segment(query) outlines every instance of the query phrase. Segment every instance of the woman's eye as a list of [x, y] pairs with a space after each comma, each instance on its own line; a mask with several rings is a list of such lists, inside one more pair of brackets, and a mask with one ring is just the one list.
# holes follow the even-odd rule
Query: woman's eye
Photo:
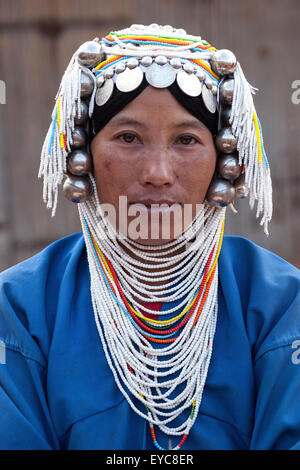
[[194, 137], [190, 135], [183, 135], [179, 137], [179, 140], [181, 144], [186, 145], [194, 144], [198, 142], [198, 140]]
[[132, 143], [136, 138], [136, 136], [134, 134], [130, 133], [125, 133], [119, 136], [119, 137], [123, 142], [128, 143]]

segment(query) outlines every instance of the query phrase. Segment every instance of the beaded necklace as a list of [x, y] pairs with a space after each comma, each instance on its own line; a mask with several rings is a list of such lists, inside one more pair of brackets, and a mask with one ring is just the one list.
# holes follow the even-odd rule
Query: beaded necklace
[[[118, 239], [116, 230], [104, 217], [95, 187], [94, 197], [79, 205], [79, 213], [86, 245], [91, 279], [91, 295], [96, 325], [108, 363], [118, 387], [134, 411], [148, 421], [154, 446], [158, 449], [164, 449], [157, 441], [154, 425], [167, 435], [182, 436], [180, 441], [173, 450], [181, 449], [197, 417], [211, 356], [217, 316], [218, 260], [221, 247], [224, 227], [225, 209], [213, 208], [204, 203], [203, 211], [199, 211], [191, 225], [198, 221], [198, 232], [191, 231], [189, 226], [184, 232], [185, 236], [154, 248], [142, 245], [127, 238]], [[150, 305], [156, 302], [170, 303], [175, 300], [178, 305], [159, 312]], [[177, 418], [182, 420], [182, 412], [191, 409], [187, 419], [179, 425], [173, 423]], [[160, 272], [148, 271], [150, 260], [154, 268], [160, 268]], [[138, 256], [138, 260], [128, 254], [128, 250]], [[155, 281], [163, 281], [162, 285], [150, 285]], [[177, 250], [185, 246], [185, 250]]]

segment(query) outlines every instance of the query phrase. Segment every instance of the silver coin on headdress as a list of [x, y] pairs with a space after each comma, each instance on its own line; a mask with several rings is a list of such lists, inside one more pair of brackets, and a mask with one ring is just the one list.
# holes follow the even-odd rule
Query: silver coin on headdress
[[179, 86], [182, 91], [188, 95], [194, 97], [199, 96], [201, 93], [202, 85], [198, 78], [197, 78], [195, 74], [190, 74], [183, 70], [179, 72], [178, 71], [176, 79]]
[[149, 84], [157, 88], [165, 88], [171, 85], [175, 81], [176, 77], [176, 72], [174, 68], [168, 63], [163, 65], [159, 65], [155, 62], [150, 66], [148, 67], [145, 73], [146, 78]]
[[205, 86], [207, 85], [203, 85], [202, 90], [202, 98], [205, 105], [209, 112], [214, 113], [215, 113], [216, 109], [216, 99], [211, 90], [210, 90]]
[[107, 79], [109, 80], [106, 80], [101, 88], [97, 88], [95, 99], [97, 105], [100, 106], [104, 105], [109, 99], [111, 96], [113, 92], [114, 84], [112, 79]]
[[129, 92], [135, 90], [141, 83], [143, 79], [143, 74], [142, 70], [138, 67], [136, 67], [132, 69], [126, 68], [124, 72], [118, 74], [116, 81], [116, 87], [122, 92]]

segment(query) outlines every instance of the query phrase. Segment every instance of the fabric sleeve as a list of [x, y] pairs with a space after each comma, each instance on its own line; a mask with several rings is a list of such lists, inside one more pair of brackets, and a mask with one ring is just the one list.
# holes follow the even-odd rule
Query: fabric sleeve
[[251, 312], [258, 319], [264, 315], [264, 322], [257, 321], [258, 340], [254, 348], [254, 371], [256, 391], [256, 400], [255, 417], [251, 443], [251, 449], [287, 450], [292, 449], [300, 449], [300, 347], [300, 271], [272, 255], [272, 260], [264, 262], [264, 268], [261, 272], [256, 290], [256, 299], [260, 295], [260, 308], [257, 303]]
[[287, 343], [265, 352], [255, 361], [255, 372], [257, 391], [257, 396], [255, 418], [255, 423], [252, 435], [250, 448], [261, 450], [300, 450], [300, 337], [292, 342]]
[[46, 379], [46, 368], [35, 357], [27, 355], [19, 345], [6, 344], [1, 341], [0, 387], [0, 450], [45, 450], [58, 449], [59, 445], [55, 433], [47, 405], [46, 397], [44, 392]]
[[41, 271], [33, 270], [34, 263], [29, 262], [12, 268], [0, 274], [0, 433], [0, 450], [35, 450], [58, 449], [59, 445], [51, 418], [47, 402], [46, 388], [47, 376], [47, 362], [45, 354], [41, 351], [38, 328], [33, 320], [39, 317], [39, 325], [44, 317], [42, 275]]

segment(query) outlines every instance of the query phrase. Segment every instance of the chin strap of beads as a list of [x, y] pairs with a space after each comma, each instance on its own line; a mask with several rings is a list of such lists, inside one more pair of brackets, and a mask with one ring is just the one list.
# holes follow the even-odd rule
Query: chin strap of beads
[[137, 88], [145, 77], [152, 86], [160, 88], [168, 87], [176, 80], [182, 91], [190, 96], [201, 96], [209, 113], [219, 112], [219, 130], [215, 142], [218, 153], [216, 172], [205, 198], [212, 206], [223, 207], [229, 205], [235, 211], [232, 203], [235, 197], [248, 197], [251, 209], [257, 200], [256, 217], [262, 215], [260, 223], [268, 235], [268, 224], [272, 216], [272, 188], [270, 170], [263, 144], [261, 125], [256, 113], [252, 97], [255, 90], [247, 81], [233, 53], [227, 49], [217, 50], [206, 41], [197, 36], [187, 35], [185, 31], [167, 26], [149, 25], [132, 25], [131, 27], [108, 35], [100, 41], [96, 38], [81, 45], [74, 54], [64, 74], [58, 91], [50, 125], [42, 150], [39, 176], [44, 178], [43, 199], [55, 216], [58, 187], [66, 176], [63, 187], [66, 198], [80, 204], [92, 195], [92, 160], [89, 153], [87, 134], [88, 118], [92, 116], [94, 103], [100, 106], [108, 101], [115, 87], [126, 93]]

